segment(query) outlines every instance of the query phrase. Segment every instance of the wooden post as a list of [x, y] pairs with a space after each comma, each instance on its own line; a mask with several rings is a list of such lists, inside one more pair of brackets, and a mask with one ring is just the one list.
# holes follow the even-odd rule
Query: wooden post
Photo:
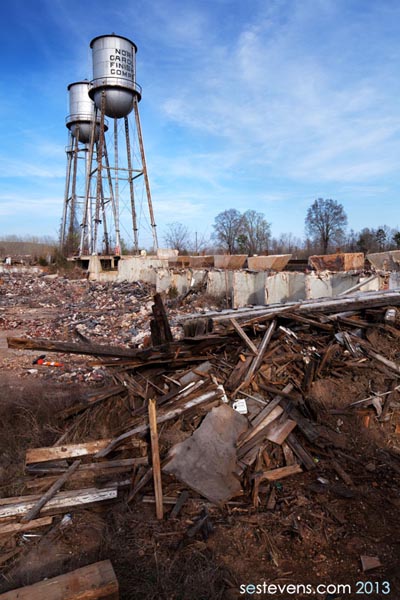
[[156, 405], [154, 399], [150, 399], [148, 408], [151, 443], [152, 457], [153, 475], [156, 504], [156, 513], [157, 519], [163, 519], [163, 506], [161, 472], [157, 426]]
[[29, 586], [10, 591], [0, 595], [1, 600], [61, 600], [105, 600], [118, 600], [119, 596], [119, 587], [117, 579], [111, 563], [108, 559], [84, 567], [68, 573], [49, 579], [44, 580]]

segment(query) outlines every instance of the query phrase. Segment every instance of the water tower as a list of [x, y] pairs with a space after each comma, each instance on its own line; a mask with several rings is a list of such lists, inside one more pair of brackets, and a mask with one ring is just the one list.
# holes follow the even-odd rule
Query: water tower
[[[135, 185], [138, 178], [142, 177], [144, 181], [150, 225], [154, 249], [158, 249], [158, 244], [145, 157], [138, 107], [141, 96], [141, 88], [136, 82], [136, 55], [137, 49], [134, 43], [127, 38], [112, 34], [95, 37], [90, 43], [93, 61], [93, 78], [86, 91], [88, 101], [94, 104], [94, 118], [90, 123], [90, 134], [87, 140], [87, 172], [84, 210], [81, 226], [80, 255], [100, 253], [113, 254], [121, 254], [121, 226], [126, 227], [126, 221], [121, 219], [121, 215], [129, 213], [129, 233], [133, 234], [134, 253], [139, 253], [138, 226]], [[106, 116], [113, 120], [113, 126], [107, 135]], [[134, 124], [130, 123], [128, 117], [133, 110], [134, 116]], [[71, 133], [75, 124], [70, 120]], [[79, 132], [85, 128], [79, 125]], [[137, 142], [138, 152], [134, 151]]]
[[[69, 131], [68, 142], [66, 150], [67, 158], [67, 169], [63, 212], [61, 228], [61, 248], [67, 255], [75, 254], [79, 251], [80, 225], [83, 219], [83, 209], [84, 211], [87, 171], [87, 158], [89, 145], [93, 129], [96, 142], [98, 140], [100, 131], [100, 117], [96, 115], [95, 105], [88, 95], [89, 80], [72, 83], [68, 86], [69, 102], [69, 114], [66, 120], [66, 125]], [[104, 130], [108, 130], [107, 123], [104, 123]]]

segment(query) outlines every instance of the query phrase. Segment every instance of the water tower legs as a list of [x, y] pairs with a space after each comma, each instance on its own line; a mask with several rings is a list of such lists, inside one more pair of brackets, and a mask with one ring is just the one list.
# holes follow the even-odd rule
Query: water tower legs
[[141, 155], [135, 157], [138, 164], [133, 165], [132, 139], [128, 117], [123, 117], [123, 127], [119, 127], [120, 119], [115, 118], [113, 130], [107, 133], [112, 136], [112, 143], [107, 145], [104, 108], [105, 100], [103, 95], [100, 110], [96, 111], [96, 117], [93, 122], [92, 134], [88, 150], [88, 166], [86, 180], [85, 207], [83, 214], [80, 248], [80, 254], [121, 254], [121, 216], [131, 212], [128, 221], [124, 219], [125, 232], [133, 241], [133, 253], [139, 254], [139, 233], [135, 195], [135, 181], [143, 177], [153, 241], [154, 250], [158, 249], [158, 243], [145, 155], [137, 101], [135, 97], [134, 108], [136, 141]]

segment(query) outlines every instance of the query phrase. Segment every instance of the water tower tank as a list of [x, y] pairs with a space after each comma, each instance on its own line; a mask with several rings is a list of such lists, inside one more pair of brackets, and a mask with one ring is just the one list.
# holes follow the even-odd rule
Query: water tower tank
[[101, 106], [102, 91], [105, 93], [105, 113], [108, 117], [119, 118], [127, 116], [133, 108], [135, 95], [140, 101], [141, 95], [141, 88], [136, 83], [136, 69], [135, 60], [137, 48], [135, 44], [127, 38], [113, 34], [95, 37], [91, 42], [93, 62], [93, 80], [90, 85], [89, 94], [99, 110]]
[[[88, 94], [90, 82], [86, 81], [72, 83], [68, 86], [69, 98], [69, 115], [66, 120], [66, 124], [75, 138], [77, 133], [80, 142], [85, 144], [89, 143], [91, 137], [92, 125], [95, 119], [95, 107], [94, 103], [90, 98]], [[98, 124], [95, 135], [97, 141], [99, 133], [99, 126]], [[96, 120], [100, 123], [100, 115]]]

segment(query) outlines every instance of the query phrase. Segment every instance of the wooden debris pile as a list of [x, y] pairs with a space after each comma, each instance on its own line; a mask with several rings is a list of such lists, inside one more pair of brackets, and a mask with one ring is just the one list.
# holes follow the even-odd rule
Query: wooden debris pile
[[[85, 354], [109, 370], [111, 383], [89, 395], [85, 401], [74, 404], [60, 414], [60, 436], [51, 447], [29, 449], [26, 454], [25, 496], [0, 499], [0, 534], [10, 535], [48, 525], [51, 517], [122, 498], [128, 502], [143, 500], [156, 503], [156, 516], [161, 519], [167, 506], [172, 506], [171, 516], [176, 518], [186, 502], [201, 501], [204, 513], [196, 530], [211, 528], [204, 498], [216, 506], [230, 505], [245, 510], [274, 510], [281, 480], [306, 476], [309, 486], [327, 486], [326, 472], [332, 472], [342, 480], [342, 486], [330, 486], [340, 494], [350, 494], [356, 485], [345, 466], [352, 462], [352, 440], [340, 427], [348, 414], [385, 422], [398, 398], [400, 370], [398, 363], [399, 316], [400, 293], [384, 292], [331, 300], [191, 316], [184, 324], [186, 335], [194, 330], [198, 335], [174, 341], [161, 298], [156, 294], [151, 327], [153, 346], [142, 350], [83, 342], [59, 342], [54, 340], [8, 338], [8, 347]], [[335, 396], [331, 389], [340, 381], [352, 382], [351, 397]], [[399, 457], [389, 451], [384, 455], [394, 473], [400, 473]]]

